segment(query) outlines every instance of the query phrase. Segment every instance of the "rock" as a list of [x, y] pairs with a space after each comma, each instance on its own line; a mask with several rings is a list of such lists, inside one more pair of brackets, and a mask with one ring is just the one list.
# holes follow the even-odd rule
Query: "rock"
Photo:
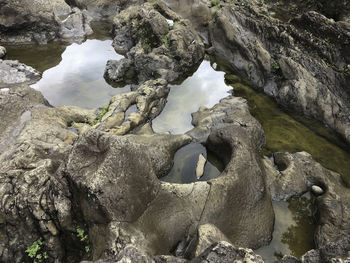
[[196, 167], [196, 175], [197, 179], [201, 178], [203, 176], [204, 172], [204, 168], [207, 160], [206, 159], [201, 153], [198, 158], [198, 161]]
[[88, 35], [92, 33], [91, 29], [89, 25], [89, 20], [86, 13], [75, 8], [72, 8], [63, 0], [44, 1], [40, 0], [25, 0], [21, 2], [21, 5], [17, 5], [15, 2], [8, 0], [3, 0], [2, 7], [0, 13], [1, 18], [0, 23], [0, 42], [10, 44], [22, 44], [37, 43], [44, 44], [52, 40], [60, 38], [71, 41], [81, 41]]
[[39, 80], [41, 77], [41, 73], [37, 71], [31, 67], [14, 60], [1, 60], [0, 58], [0, 88], [4, 88], [3, 87], [7, 88], [12, 85], [25, 84], [32, 84]]
[[[123, 135], [131, 131], [136, 132], [138, 128], [142, 125], [158, 116], [163, 109], [164, 108], [169, 91], [166, 81], [162, 79], [148, 80], [138, 87], [136, 91], [117, 95], [112, 98], [109, 104], [106, 112], [99, 122], [96, 124], [96, 128], [100, 130], [109, 131], [114, 134], [119, 135]], [[126, 117], [125, 113], [130, 106], [136, 105], [137, 111]]]
[[91, 35], [93, 32], [89, 24], [91, 22], [91, 18], [88, 15], [86, 11], [81, 11], [81, 10], [77, 8], [73, 8], [71, 12], [67, 18], [66, 18], [61, 22], [61, 26], [58, 34], [61, 39], [64, 40], [70, 41], [81, 42], [85, 40], [86, 36]]
[[267, 170], [267, 181], [269, 182], [271, 194], [277, 200], [287, 200], [293, 196], [299, 196], [316, 186], [321, 186], [323, 194], [317, 197], [316, 202], [319, 217], [315, 234], [315, 240], [317, 247], [322, 247], [329, 243], [337, 240], [347, 235], [350, 230], [350, 194], [348, 190], [344, 185], [340, 175], [323, 167], [313, 159], [311, 155], [305, 152], [293, 153], [295, 154], [285, 153], [274, 153], [274, 161], [279, 170], [278, 173], [272, 173]]
[[314, 185], [311, 187], [311, 191], [316, 195], [322, 195], [324, 192], [322, 188], [316, 185]]
[[[160, 78], [164, 79], [168, 82], [174, 81], [184, 74], [192, 72], [193, 70], [204, 57], [204, 46], [199, 36], [195, 31], [187, 20], [182, 20], [164, 6], [160, 5], [153, 6], [147, 3], [140, 6], [132, 6], [118, 14], [114, 19], [114, 26], [113, 33], [114, 35], [113, 46], [117, 52], [125, 55], [126, 59], [121, 62], [113, 61], [109, 61], [105, 74], [106, 78], [111, 80], [116, 79], [117, 81], [123, 78], [123, 73], [128, 73], [130, 66], [137, 77], [139, 84], [147, 80]], [[171, 28], [169, 25], [167, 19], [163, 14], [170, 14], [174, 24]], [[128, 79], [127, 75], [124, 79]]]
[[303, 263], [319, 263], [323, 262], [327, 263], [340, 262], [349, 262], [350, 260], [349, 252], [350, 250], [350, 237], [347, 233], [347, 235], [340, 239], [333, 242], [331, 242], [324, 246], [318, 249], [311, 250], [302, 256], [301, 261]]
[[198, 257], [201, 254], [209, 247], [214, 243], [218, 242], [223, 241], [229, 242], [228, 238], [216, 227], [213, 225], [209, 224], [205, 224], [198, 227], [197, 239], [196, 246], [194, 253], [194, 257]]
[[5, 58], [6, 52], [6, 51], [5, 47], [1, 46], [0, 47], [0, 58], [1, 60], [4, 56]]
[[278, 20], [270, 16], [265, 4], [257, 0], [250, 1], [243, 0], [240, 5], [228, 3], [216, 13], [214, 21], [209, 25], [210, 39], [215, 55], [227, 60], [239, 71], [244, 72], [256, 87], [276, 99], [279, 104], [289, 109], [318, 120], [335, 130], [350, 143], [350, 121], [348, 117], [350, 113], [350, 95], [348, 87], [349, 77], [346, 68], [349, 62], [350, 30], [346, 22], [335, 22], [315, 12], [307, 12], [287, 23]]
[[77, 135], [66, 128], [73, 122], [87, 122], [95, 117], [93, 111], [82, 110], [75, 107], [50, 108], [40, 93], [25, 86], [11, 88], [8, 92], [0, 94], [1, 98], [0, 103], [2, 124], [5, 129], [1, 129], [0, 144], [0, 193], [2, 200], [0, 207], [0, 262], [22, 262], [26, 260], [24, 251], [40, 238], [45, 244], [45, 251], [51, 259], [61, 263], [64, 258], [72, 262], [76, 262], [84, 248], [83, 244], [75, 237], [76, 227], [84, 223], [72, 214], [72, 204], [70, 200], [70, 190], [65, 178], [56, 174], [58, 168], [68, 154]]
[[107, 20], [112, 21], [114, 16], [122, 10], [127, 8], [128, 6], [133, 5], [141, 4], [145, 2], [144, 0], [72, 0], [74, 1], [69, 0], [69, 2], [73, 2], [75, 6], [79, 7], [81, 10], [86, 9], [89, 15], [92, 17], [93, 21], [105, 21]]
[[265, 263], [260, 256], [255, 254], [251, 249], [237, 248], [233, 246], [227, 242], [223, 241], [221, 242], [215, 243], [204, 252], [198, 257], [190, 262], [197, 263], [225, 263], [238, 262]]
[[282, 261], [281, 259], [281, 263], [300, 263], [302, 262], [298, 259], [292, 256], [283, 256]]

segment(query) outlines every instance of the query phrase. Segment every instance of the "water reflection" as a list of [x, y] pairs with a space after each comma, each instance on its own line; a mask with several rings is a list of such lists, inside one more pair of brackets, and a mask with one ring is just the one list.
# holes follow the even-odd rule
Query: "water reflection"
[[51, 42], [45, 45], [32, 44], [34, 45], [26, 45], [6, 46], [7, 52], [6, 59], [13, 60], [19, 60], [20, 62], [30, 66], [41, 72], [43, 72], [48, 69], [54, 67], [60, 63], [62, 59], [61, 56], [65, 49], [67, 45], [65, 45], [59, 42]]
[[263, 126], [266, 136], [266, 145], [264, 146], [263, 153], [268, 156], [271, 156], [273, 152], [283, 151], [284, 152], [292, 152], [305, 151], [311, 154], [315, 160], [319, 162], [325, 167], [341, 174], [345, 182], [350, 186], [350, 149], [340, 138], [319, 123], [315, 122], [294, 114], [288, 114], [281, 110], [272, 98], [258, 92], [246, 85], [236, 82], [231, 85], [234, 87], [234, 96], [243, 97], [248, 100], [249, 108], [251, 113]]
[[275, 222], [273, 238], [270, 244], [255, 251], [255, 252], [263, 257], [266, 262], [278, 262], [285, 255], [291, 255], [299, 258], [306, 252], [314, 248], [315, 246], [313, 237], [315, 229], [314, 218], [315, 209], [313, 204], [313, 200], [308, 193], [300, 198], [294, 198], [287, 202], [274, 202], [273, 204], [275, 215]]
[[111, 46], [113, 40], [88, 40], [79, 45], [75, 43], [68, 46], [62, 55], [62, 61], [55, 67], [49, 69], [44, 72], [41, 81], [31, 86], [42, 92], [45, 97], [53, 106], [70, 105], [78, 106], [91, 109], [99, 107], [107, 103], [111, 97], [118, 93], [130, 91], [129, 87], [118, 89], [114, 89], [106, 83], [103, 77], [105, 67], [107, 60], [112, 59], [117, 60], [123, 57], [117, 54]]
[[[221, 162], [211, 152], [207, 151], [203, 145], [199, 143], [192, 143], [188, 145], [183, 147], [176, 152], [174, 159], [174, 164], [169, 174], [161, 178], [160, 180], [172, 183], [179, 183], [186, 184], [198, 181], [207, 181], [214, 178], [218, 177], [223, 169], [224, 168]], [[197, 179], [195, 171], [198, 160], [200, 153], [207, 159], [205, 166], [204, 175], [199, 179]]]
[[183, 133], [194, 127], [191, 124], [191, 113], [196, 112], [199, 108], [201, 106], [211, 107], [218, 103], [221, 98], [228, 96], [227, 92], [232, 88], [227, 86], [224, 81], [224, 72], [215, 71], [211, 66], [209, 61], [203, 61], [202, 63], [194, 75], [188, 78], [180, 85], [171, 86], [170, 92], [168, 96], [168, 101], [162, 113], [154, 120], [152, 125], [154, 130], [157, 132], [165, 132], [169, 131], [175, 134]]

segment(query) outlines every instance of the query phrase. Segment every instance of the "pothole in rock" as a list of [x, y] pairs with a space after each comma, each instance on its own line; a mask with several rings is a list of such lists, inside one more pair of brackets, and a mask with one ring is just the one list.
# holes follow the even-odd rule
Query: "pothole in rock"
[[103, 30], [106, 24], [96, 24], [93, 28], [95, 33], [90, 37], [99, 39], [88, 39], [81, 44], [74, 43], [68, 46], [59, 42], [53, 42], [46, 45], [7, 46], [8, 53], [6, 59], [16, 59], [42, 72], [43, 72], [42, 79], [30, 87], [42, 92], [51, 105], [56, 106], [66, 105], [71, 106], [77, 106], [89, 109], [97, 108], [107, 103], [115, 94], [131, 91], [129, 86], [116, 89], [109, 85], [103, 77], [106, 63], [109, 59], [117, 60], [123, 58], [114, 51], [111, 38], [107, 30]]
[[255, 251], [258, 254], [262, 256], [265, 262], [278, 262], [282, 259], [283, 255], [291, 255], [299, 258], [306, 252], [314, 248], [315, 216], [316, 210], [313, 197], [308, 193], [299, 198], [293, 198], [287, 202], [273, 202], [273, 206], [275, 214], [275, 223], [273, 235], [273, 238], [270, 244]]
[[[220, 160], [212, 153], [205, 148], [202, 144], [198, 143], [192, 143], [179, 149], [176, 153], [174, 159], [174, 164], [169, 174], [159, 179], [162, 181], [173, 183], [187, 184], [199, 181], [207, 181], [216, 178], [220, 175], [224, 168], [224, 166]], [[200, 178], [197, 178], [196, 171], [198, 162], [200, 167], [203, 161], [199, 161], [199, 159], [203, 160], [205, 159], [203, 174]], [[199, 157], [202, 155], [204, 157]]]
[[223, 98], [229, 96], [228, 92], [233, 88], [225, 84], [224, 77], [225, 73], [214, 70], [210, 62], [205, 60], [201, 64], [196, 72], [192, 76], [188, 78], [179, 85], [170, 86], [170, 92], [168, 96], [168, 100], [161, 114], [153, 120], [152, 125], [154, 132], [170, 132], [174, 134], [181, 134], [193, 128], [191, 124], [192, 118], [191, 113], [196, 112], [200, 106], [212, 107]]

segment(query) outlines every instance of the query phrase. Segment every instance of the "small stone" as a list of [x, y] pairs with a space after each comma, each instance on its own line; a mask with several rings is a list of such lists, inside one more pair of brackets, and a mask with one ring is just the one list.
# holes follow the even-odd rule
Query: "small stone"
[[200, 153], [198, 160], [196, 168], [196, 175], [197, 179], [198, 179], [202, 177], [204, 173], [204, 169], [206, 162], [206, 158], [201, 154]]
[[5, 56], [7, 52], [5, 47], [1, 46], [0, 47], [0, 59], [1, 59]]
[[311, 189], [313, 193], [313, 194], [318, 195], [322, 195], [324, 192], [324, 190], [320, 187], [316, 185], [313, 185]]

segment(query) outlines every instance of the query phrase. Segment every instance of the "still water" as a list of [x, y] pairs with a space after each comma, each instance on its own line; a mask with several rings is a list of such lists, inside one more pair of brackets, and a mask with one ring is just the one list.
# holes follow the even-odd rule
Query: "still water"
[[[223, 170], [223, 164], [217, 159], [215, 155], [208, 151], [206, 149], [202, 144], [198, 143], [192, 143], [183, 147], [176, 152], [174, 159], [174, 164], [169, 174], [159, 179], [171, 183], [180, 183], [185, 184], [194, 182], [199, 181], [207, 181], [211, 179], [215, 178], [219, 176]], [[200, 153], [207, 159], [203, 176], [199, 179], [197, 179], [195, 171], [198, 160]]]
[[173, 134], [177, 134], [184, 133], [194, 127], [190, 124], [192, 120], [191, 113], [196, 112], [200, 106], [212, 107], [223, 98], [229, 96], [228, 91], [232, 89], [231, 87], [225, 84], [224, 78], [225, 72], [215, 71], [211, 66], [210, 62], [205, 60], [201, 64], [196, 72], [192, 76], [188, 78], [179, 85], [171, 86], [170, 92], [168, 96], [168, 101], [162, 113], [152, 122], [152, 126], [155, 132], [170, 132]]
[[275, 214], [275, 223], [273, 235], [273, 238], [270, 244], [255, 251], [258, 254], [262, 256], [265, 261], [271, 263], [280, 261], [284, 255], [291, 255], [300, 258], [305, 252], [314, 248], [315, 246], [314, 242], [315, 220], [315, 210], [314, 201], [310, 194], [306, 194], [300, 198], [294, 198], [287, 202], [273, 202], [273, 206]]

